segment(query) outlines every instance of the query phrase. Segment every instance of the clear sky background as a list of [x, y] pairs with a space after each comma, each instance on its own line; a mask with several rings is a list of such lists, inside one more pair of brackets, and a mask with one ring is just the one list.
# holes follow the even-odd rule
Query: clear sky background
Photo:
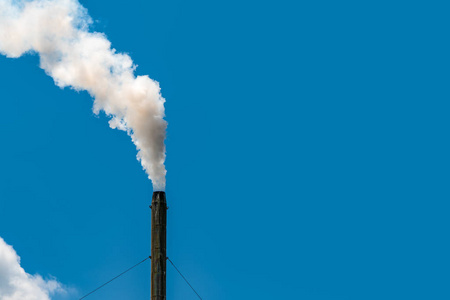
[[[169, 124], [167, 143], [168, 254], [204, 299], [296, 299], [319, 300], [344, 299], [449, 299], [449, 182], [450, 126], [449, 5], [444, 1], [218, 1], [80, 0], [96, 22], [93, 29], [105, 33], [119, 52], [128, 52], [138, 66], [137, 74], [147, 74], [161, 84]], [[137, 150], [124, 132], [110, 129], [105, 116], [96, 117], [91, 110], [92, 101], [87, 93], [57, 88], [38, 66], [38, 57], [31, 55], [17, 59], [0, 58], [0, 140], [0, 235], [19, 252], [26, 272], [53, 276], [78, 292], [70, 298], [76, 299], [149, 255], [151, 183], [135, 158]], [[148, 299], [150, 274], [148, 261], [86, 299]], [[196, 299], [195, 295], [168, 264], [167, 299]]]

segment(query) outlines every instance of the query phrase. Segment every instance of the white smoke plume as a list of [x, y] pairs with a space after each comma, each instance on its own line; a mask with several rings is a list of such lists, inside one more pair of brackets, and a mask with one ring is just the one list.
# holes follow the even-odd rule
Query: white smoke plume
[[165, 147], [164, 142], [167, 124], [164, 119], [164, 98], [161, 97], [159, 84], [146, 76], [134, 76], [135, 66], [128, 55], [116, 52], [104, 34], [89, 31], [89, 26], [92, 22], [85, 8], [76, 0], [0, 0], [0, 52], [10, 58], [17, 58], [27, 53], [37, 53], [40, 57], [40, 67], [54, 79], [56, 85], [60, 87], [70, 87], [76, 90], [87, 90], [94, 99], [93, 111], [97, 114], [103, 110], [111, 119], [109, 123], [110, 127], [126, 131], [131, 137], [138, 151], [137, 157], [153, 183], [154, 190], [165, 190]]
[[51, 296], [58, 294], [66, 294], [67, 292], [60, 283], [53, 279], [47, 280], [43, 279], [40, 275], [31, 275], [25, 272], [25, 271], [20, 264], [20, 258], [15, 251], [12, 246], [8, 245], [0, 236], [0, 300], [49, 300]]

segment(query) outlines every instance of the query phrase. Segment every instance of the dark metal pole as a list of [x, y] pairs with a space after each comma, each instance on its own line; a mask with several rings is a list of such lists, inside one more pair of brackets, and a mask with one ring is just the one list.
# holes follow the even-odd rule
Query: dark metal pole
[[166, 237], [167, 205], [165, 192], [158, 191], [153, 193], [151, 209], [152, 209], [151, 228], [151, 300], [166, 300]]

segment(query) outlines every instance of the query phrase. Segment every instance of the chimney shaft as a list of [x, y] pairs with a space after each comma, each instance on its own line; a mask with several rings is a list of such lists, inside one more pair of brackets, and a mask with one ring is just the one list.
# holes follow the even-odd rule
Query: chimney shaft
[[166, 300], [166, 235], [167, 205], [165, 192], [158, 191], [153, 193], [151, 209], [152, 209], [151, 226], [151, 300]]

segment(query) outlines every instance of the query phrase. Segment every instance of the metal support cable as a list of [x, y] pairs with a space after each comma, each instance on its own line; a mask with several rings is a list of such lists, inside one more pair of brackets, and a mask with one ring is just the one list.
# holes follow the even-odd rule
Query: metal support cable
[[172, 265], [175, 269], [186, 282], [188, 284], [198, 297], [198, 298], [202, 300], [202, 298], [200, 296], [192, 286], [183, 275], [170, 259], [170, 258], [167, 257], [167, 259]]
[[79, 300], [83, 299], [95, 292], [106, 285], [119, 277], [123, 275], [132, 269], [136, 267], [152, 257], [149, 256], [140, 262], [131, 267], [118, 275], [107, 282], [98, 287], [82, 297]]

